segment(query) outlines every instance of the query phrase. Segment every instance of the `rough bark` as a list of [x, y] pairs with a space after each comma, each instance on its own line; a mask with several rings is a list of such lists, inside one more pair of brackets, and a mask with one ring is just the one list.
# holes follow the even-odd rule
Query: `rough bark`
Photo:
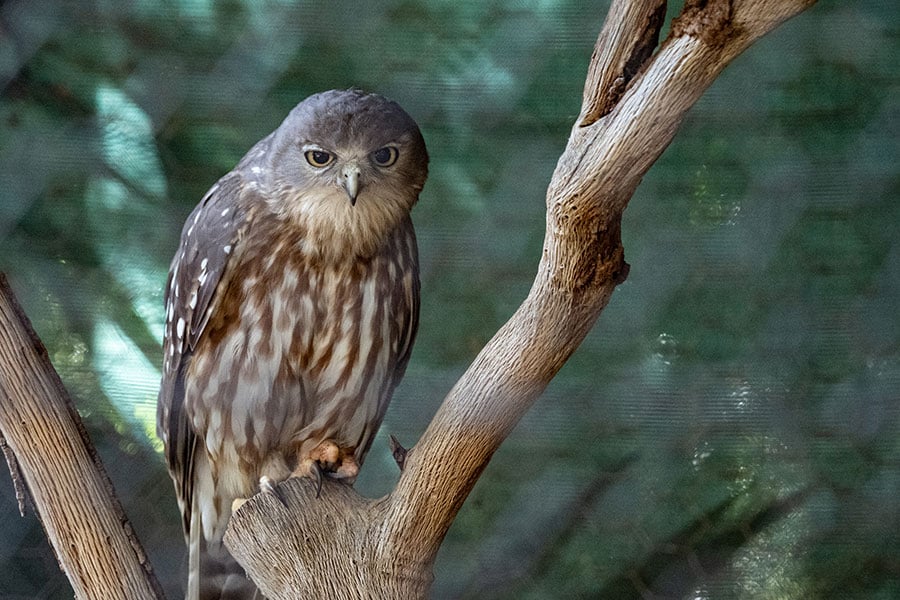
[[153, 599], [164, 597], [142, 548], [134, 534], [79, 417], [49, 360], [47, 353], [15, 299], [5, 277], [0, 273], [0, 437], [16, 490], [20, 511], [24, 511], [26, 487], [62, 569], [72, 584], [76, 598], [104, 600], [112, 598]]
[[278, 487], [288, 504], [284, 507], [270, 495], [256, 495], [233, 515], [225, 543], [270, 599], [306, 597], [426, 598], [434, 557], [454, 517], [495, 451], [586, 335], [628, 270], [620, 240], [621, 215], [643, 175], [668, 145], [690, 107], [730, 61], [762, 35], [812, 4], [815, 0], [687, 0], [667, 39], [656, 48], [666, 2], [614, 0], [597, 42], [588, 72], [581, 111], [548, 188], [546, 234], [542, 257], [532, 289], [520, 308], [490, 341], [448, 395], [419, 442], [406, 454], [403, 473], [392, 494], [377, 500], [365, 499], [343, 484], [326, 481], [318, 500], [310, 481], [291, 480]]

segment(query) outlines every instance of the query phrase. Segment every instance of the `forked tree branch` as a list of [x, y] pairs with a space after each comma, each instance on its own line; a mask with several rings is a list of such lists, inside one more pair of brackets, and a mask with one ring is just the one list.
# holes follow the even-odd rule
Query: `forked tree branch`
[[[671, 141], [686, 112], [733, 57], [777, 25], [813, 4], [815, 0], [687, 0], [667, 39], [656, 49], [666, 4], [660, 0], [613, 0], [590, 64], [580, 113], [548, 188], [546, 237], [537, 276], [529, 295], [454, 386], [416, 446], [406, 455], [405, 468], [395, 489], [388, 497], [370, 501], [343, 484], [327, 480], [318, 499], [311, 481], [293, 478], [278, 487], [285, 506], [271, 494], [256, 495], [233, 515], [225, 543], [269, 598], [426, 598], [433, 561], [446, 532], [489, 459], [589, 331], [615, 288], [628, 274], [620, 238], [620, 216], [645, 172]], [[162, 596], [86, 435], [44, 351], [5, 283], [0, 277], [0, 432], [12, 453], [13, 475], [27, 484], [58, 557], [79, 598], [153, 598]]]
[[305, 597], [426, 598], [430, 586], [432, 563], [446, 532], [491, 456], [584, 338], [628, 270], [620, 240], [621, 215], [642, 177], [671, 141], [688, 110], [734, 57], [774, 27], [813, 4], [815, 0], [687, 0], [667, 39], [656, 48], [666, 6], [663, 0], [613, 0], [590, 63], [580, 114], [548, 188], [546, 236], [538, 272], [531, 291], [519, 309], [484, 348], [447, 397], [418, 443], [406, 456], [405, 468], [394, 491], [384, 499], [368, 500], [340, 483], [327, 482], [317, 500], [311, 482], [295, 479], [280, 485], [279, 492], [288, 499], [285, 507], [268, 494], [257, 495], [233, 515], [225, 543], [268, 597], [273, 599]]

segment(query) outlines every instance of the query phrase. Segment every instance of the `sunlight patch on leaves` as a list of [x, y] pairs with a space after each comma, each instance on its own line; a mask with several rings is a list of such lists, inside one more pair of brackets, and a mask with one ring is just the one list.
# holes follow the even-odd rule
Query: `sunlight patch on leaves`
[[146, 442], [158, 451], [162, 451], [162, 444], [155, 434], [156, 412], [156, 397], [161, 373], [150, 363], [137, 346], [115, 323], [107, 320], [99, 320], [94, 329], [94, 369], [100, 374], [99, 381], [104, 392], [133, 431], [142, 431]]
[[165, 195], [166, 183], [162, 167], [157, 153], [153, 136], [152, 122], [143, 110], [133, 102], [119, 89], [106, 85], [99, 85], [96, 91], [97, 119], [102, 131], [103, 156], [108, 165], [130, 185], [146, 195], [160, 197]]
[[153, 218], [155, 208], [132, 194], [127, 187], [120, 182], [109, 178], [94, 178], [88, 184], [85, 195], [85, 206], [93, 229], [95, 242], [100, 257], [106, 269], [127, 293], [132, 309], [139, 316], [155, 339], [162, 340], [164, 314], [161, 296], [162, 284], [166, 277], [166, 270], [156, 261], [141, 234], [140, 224], [142, 219]]

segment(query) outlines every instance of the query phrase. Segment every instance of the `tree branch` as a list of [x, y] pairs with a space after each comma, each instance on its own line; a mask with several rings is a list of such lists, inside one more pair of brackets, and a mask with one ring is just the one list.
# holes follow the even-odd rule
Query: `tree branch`
[[[291, 499], [286, 516], [269, 500], [258, 495], [233, 515], [225, 543], [269, 598], [333, 595], [335, 582], [349, 577], [360, 597], [426, 598], [434, 557], [452, 521], [494, 452], [588, 333], [613, 292], [629, 273], [620, 239], [621, 215], [644, 174], [669, 144], [687, 112], [726, 65], [755, 40], [815, 2], [810, 0], [687, 0], [668, 37], [655, 53], [666, 2], [614, 0], [593, 52], [585, 86], [582, 109], [548, 187], [546, 233], [542, 257], [532, 289], [519, 309], [488, 343], [448, 395], [418, 443], [405, 456], [404, 470], [394, 491], [383, 500], [366, 500], [345, 486], [327, 481], [320, 500], [315, 501], [310, 484], [289, 480], [279, 489]], [[338, 572], [328, 566], [328, 588], [314, 569], [325, 555], [328, 561], [342, 558]], [[270, 548], [280, 548], [273, 562]]]
[[[490, 341], [448, 395], [418, 444], [406, 455], [405, 468], [392, 495], [376, 501], [363, 499], [350, 489], [328, 482], [318, 502], [305, 482], [289, 481], [280, 488], [291, 499], [286, 517], [265, 497], [254, 498], [233, 516], [225, 542], [268, 596], [274, 598], [333, 593], [315, 582], [317, 559], [345, 557], [339, 573], [328, 567], [331, 582], [349, 576], [362, 597], [425, 597], [434, 557], [453, 519], [494, 452], [586, 335], [628, 270], [620, 240], [620, 217], [643, 175], [669, 144], [686, 113], [726, 65], [755, 40], [812, 4], [814, 0], [688, 0], [667, 37], [654, 56], [666, 2], [615, 0], [600, 34], [589, 67], [581, 111], [548, 189], [546, 238], [534, 286], [520, 308]], [[282, 548], [274, 562], [270, 548]]]
[[660, 30], [665, 18], [666, 0], [656, 0], [645, 2], [613, 2], [598, 38], [590, 62], [584, 90], [582, 109], [578, 122], [581, 126], [590, 125], [610, 112], [619, 100], [631, 81], [641, 70], [658, 44]]
[[[402, 456], [404, 470], [393, 493], [378, 500], [365, 499], [349, 487], [327, 479], [317, 499], [313, 482], [295, 478], [278, 486], [286, 506], [268, 494], [258, 494], [233, 515], [225, 543], [271, 599], [303, 597], [426, 598], [435, 554], [456, 514], [495, 451], [587, 334], [628, 269], [620, 239], [621, 215], [645, 172], [672, 140], [687, 111], [733, 58], [774, 27], [813, 4], [814, 0], [687, 0], [667, 39], [657, 48], [666, 3], [662, 0], [613, 0], [593, 53], [586, 80], [581, 111], [548, 188], [546, 236], [537, 275], [527, 299], [478, 356], [447, 397], [417, 445]], [[162, 594], [80, 420], [35, 333], [14, 298], [4, 276], [0, 275], [0, 438], [19, 496], [30, 492], [48, 536], [78, 598], [162, 598]]]
[[[379, 500], [367, 500], [339, 484], [329, 482], [316, 502], [310, 483], [294, 480], [282, 484], [281, 493], [291, 498], [287, 512], [259, 495], [233, 515], [225, 543], [270, 598], [334, 595], [336, 581], [351, 580], [358, 597], [422, 598], [427, 595], [434, 557], [454, 517], [495, 451], [587, 334], [617, 286], [629, 274], [620, 239], [621, 215], [644, 174], [670, 143], [685, 114], [729, 62], [756, 39], [812, 4], [814, 0], [688, 0], [667, 38], [654, 56], [665, 12], [665, 2], [614, 0], [596, 44], [588, 71], [581, 111], [547, 190], [547, 227], [542, 258], [530, 294], [512, 317], [489, 342], [447, 396], [419, 443], [406, 454], [403, 472], [393, 493]], [[279, 548], [274, 562], [271, 548]]]
[[[19, 496], [24, 481], [62, 569], [69, 579], [78, 599], [101, 599], [118, 598], [151, 599], [164, 598], [140, 543], [135, 536], [81, 421], [47, 355], [46, 351], [17, 302], [4, 274], [0, 273], [0, 438], [5, 440], [4, 452]], [[25, 501], [19, 499], [20, 512]]]

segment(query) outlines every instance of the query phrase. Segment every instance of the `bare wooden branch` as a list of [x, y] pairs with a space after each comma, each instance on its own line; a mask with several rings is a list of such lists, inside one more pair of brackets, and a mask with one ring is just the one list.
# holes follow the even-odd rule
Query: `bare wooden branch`
[[[688, 0], [666, 39], [654, 55], [666, 2], [614, 0], [597, 42], [587, 76], [582, 109], [548, 189], [546, 233], [542, 257], [532, 289], [520, 308], [488, 343], [448, 395], [419, 442], [407, 452], [400, 480], [388, 498], [364, 500], [349, 488], [328, 482], [318, 503], [305, 483], [290, 480], [279, 488], [291, 499], [283, 516], [267, 498], [256, 496], [233, 515], [225, 543], [267, 595], [274, 599], [304, 596], [426, 598], [434, 557], [454, 517], [495, 451], [587, 334], [628, 269], [620, 239], [620, 217], [643, 175], [669, 144], [690, 107], [730, 61], [759, 37], [812, 4], [815, 0]], [[329, 586], [339, 585], [342, 575], [352, 579], [352, 588], [324, 588], [315, 573], [325, 556], [325, 565], [341, 564], [338, 576], [329, 567]], [[268, 550], [279, 547], [275, 560]]]
[[[303, 598], [352, 598], [378, 600], [384, 598], [425, 598], [432, 581], [431, 571], [416, 564], [404, 564], [404, 554], [389, 555], [378, 544], [384, 537], [383, 527], [386, 522], [387, 499], [375, 500], [364, 499], [349, 486], [326, 478], [317, 499], [315, 483], [310, 479], [291, 479], [278, 486], [279, 495], [286, 499], [284, 504], [273, 494], [259, 494], [243, 505], [233, 517], [225, 539], [230, 548], [240, 548], [241, 557], [253, 557], [243, 563], [249, 575], [259, 584], [266, 597], [272, 599]], [[263, 532], [255, 530], [261, 523], [265, 523]], [[290, 530], [290, 535], [277, 534]]]
[[13, 479], [24, 480], [61, 567], [70, 580], [77, 598], [104, 600], [111, 598], [155, 599], [164, 597], [142, 548], [131, 528], [79, 417], [49, 360], [46, 351], [17, 302], [5, 277], [0, 273], [0, 433], [14, 456], [9, 465], [17, 465], [18, 472], [12, 472]]
[[660, 30], [665, 18], [666, 0], [656, 0], [651, 2], [613, 2], [596, 43], [589, 67], [584, 90], [582, 112], [577, 122], [582, 126], [589, 125], [610, 112], [617, 103], [631, 81], [641, 70], [658, 44]]

